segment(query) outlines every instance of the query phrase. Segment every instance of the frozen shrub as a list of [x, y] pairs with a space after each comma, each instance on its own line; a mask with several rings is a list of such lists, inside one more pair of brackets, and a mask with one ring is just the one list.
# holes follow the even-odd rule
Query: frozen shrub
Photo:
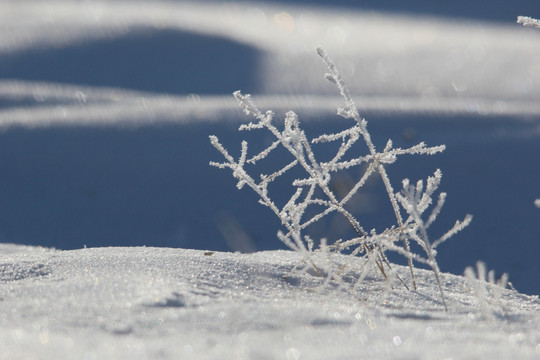
[[[443, 236], [431, 242], [426, 231], [440, 212], [446, 195], [442, 193], [427, 219], [423, 220], [422, 216], [432, 203], [432, 198], [441, 181], [442, 174], [439, 169], [427, 181], [425, 189], [422, 180], [412, 187], [407, 179], [403, 181], [403, 190], [396, 194], [385, 168], [396, 162], [400, 156], [421, 154], [432, 155], [445, 150], [444, 145], [429, 147], [422, 142], [407, 149], [395, 148], [389, 139], [382, 151], [377, 150], [367, 129], [367, 121], [361, 117], [357, 108], [335, 65], [325, 52], [320, 48], [316, 51], [328, 68], [325, 78], [335, 84], [344, 100], [344, 105], [336, 111], [338, 115], [351, 121], [351, 126], [341, 131], [309, 138], [301, 127], [297, 114], [291, 111], [287, 113], [282, 126], [275, 120], [273, 111], [261, 112], [249, 94], [238, 91], [233, 94], [246, 114], [252, 116], [256, 121], [240, 126], [239, 131], [267, 130], [273, 137], [272, 143], [262, 151], [248, 157], [248, 141], [242, 141], [240, 157], [236, 160], [219, 141], [216, 136], [210, 136], [211, 143], [225, 158], [225, 162], [211, 162], [212, 167], [229, 168], [238, 181], [237, 186], [240, 190], [247, 185], [259, 195], [261, 204], [269, 208], [281, 221], [283, 228], [276, 235], [286, 246], [302, 255], [303, 263], [328, 279], [339, 281], [346, 271], [358, 271], [358, 282], [375, 266], [389, 282], [389, 275], [396, 276], [386, 255], [387, 251], [393, 251], [405, 257], [409, 264], [412, 281], [415, 286], [413, 261], [427, 264], [433, 271], [440, 291], [443, 304], [447, 308], [436, 259], [435, 247], [469, 224], [471, 215], [458, 222]], [[379, 175], [384, 185], [395, 219], [395, 225], [380, 231], [366, 227], [351, 212], [348, 205], [353, 197], [375, 173]], [[350, 239], [322, 239], [317, 249], [313, 240], [306, 233], [308, 228], [330, 214], [340, 214], [354, 231], [354, 237]], [[293, 189], [291, 198], [284, 204], [277, 204], [271, 199], [269, 189], [276, 180], [294, 169], [299, 169], [303, 175], [290, 183]], [[252, 175], [254, 165], [271, 154], [280, 146], [290, 155], [279, 170], [269, 174]], [[352, 187], [344, 194], [338, 196], [329, 184], [336, 175], [354, 168], [359, 169], [361, 174]], [[337, 149], [334, 155], [324, 161], [320, 161], [312, 145], [333, 142]], [[334, 253], [344, 253], [350, 256], [351, 262], [338, 265], [332, 261]], [[424, 250], [425, 256], [411, 251], [410, 241], [416, 242]], [[406, 286], [404, 280], [398, 279]]]
[[523, 25], [524, 26], [540, 28], [540, 20], [529, 17], [523, 16], [518, 16], [517, 21], [517, 23], [519, 23]]
[[508, 284], [508, 276], [505, 272], [500, 279], [496, 280], [494, 270], [487, 272], [486, 265], [482, 262], [478, 260], [476, 268], [476, 275], [473, 267], [466, 267], [464, 274], [471, 291], [474, 295], [485, 319], [489, 320], [493, 319], [498, 310], [502, 309], [507, 317], [507, 313], [502, 302], [502, 292]]

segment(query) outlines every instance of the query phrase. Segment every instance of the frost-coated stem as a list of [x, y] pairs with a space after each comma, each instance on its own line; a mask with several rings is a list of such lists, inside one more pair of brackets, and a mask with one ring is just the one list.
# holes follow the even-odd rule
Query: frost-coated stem
[[[384, 166], [378, 160], [376, 149], [372, 141], [369, 133], [367, 129], [367, 121], [361, 117], [348, 89], [343, 80], [340, 73], [334, 63], [322, 48], [317, 48], [317, 53], [323, 60], [331, 72], [325, 77], [336, 84], [341, 94], [345, 100], [346, 107], [339, 111], [340, 115], [346, 118], [352, 118], [357, 124], [359, 131], [363, 138], [376, 165], [377, 169], [381, 176], [394, 212], [398, 226], [401, 230], [402, 234], [403, 244], [406, 251], [410, 253], [410, 247], [408, 242], [403, 233], [403, 222], [396, 199], [395, 200], [394, 192]], [[408, 259], [408, 264], [410, 271], [415, 291], [417, 288], [412, 260], [409, 256]]]
[[[257, 184], [251, 176], [244, 170], [243, 165], [247, 151], [247, 143], [242, 141], [242, 153], [238, 162], [235, 161], [233, 157], [229, 155], [216, 136], [210, 136], [210, 139], [213, 146], [224, 155], [228, 163], [219, 163], [211, 162], [210, 165], [222, 168], [230, 167], [235, 178], [239, 179], [238, 188], [242, 187], [245, 183], [256, 192], [260, 197], [263, 204], [271, 209], [282, 222], [289, 232], [293, 234], [295, 231], [286, 219], [283, 218], [282, 213], [268, 196], [267, 193], [266, 188]], [[308, 252], [302, 242], [296, 241], [296, 246], [295, 250], [303, 253]]]
[[[350, 256], [366, 256], [367, 260], [361, 270], [360, 279], [364, 278], [370, 265], [376, 265], [386, 279], [394, 275], [408, 288], [392, 267], [386, 255], [386, 251], [393, 251], [407, 258], [413, 284], [417, 288], [414, 271], [413, 261], [429, 265], [433, 270], [445, 309], [447, 309], [438, 266], [435, 260], [435, 247], [468, 225], [470, 216], [455, 225], [435, 242], [430, 243], [426, 230], [435, 219], [443, 205], [445, 194], [441, 194], [437, 205], [424, 223], [421, 215], [432, 203], [432, 196], [441, 181], [441, 172], [437, 170], [434, 176], [428, 178], [425, 189], [422, 180], [412, 187], [405, 178], [403, 193], [395, 193], [386, 170], [386, 165], [394, 163], [399, 156], [406, 154], [434, 154], [444, 150], [444, 146], [427, 147], [423, 142], [406, 149], [394, 148], [390, 139], [381, 152], [377, 152], [367, 128], [367, 121], [361, 117], [348, 89], [334, 63], [322, 49], [316, 49], [330, 71], [325, 77], [336, 84], [345, 101], [344, 107], [338, 109], [338, 116], [354, 120], [354, 125], [340, 132], [321, 135], [309, 141], [295, 113], [291, 111], [287, 112], [282, 129], [272, 123], [274, 115], [272, 111], [261, 112], [249, 96], [238, 91], [233, 94], [247, 115], [252, 115], [256, 120], [239, 126], [239, 130], [254, 131], [261, 129], [267, 130], [275, 137], [275, 141], [248, 159], [248, 143], [242, 140], [241, 153], [237, 160], [231, 156], [215, 136], [210, 137], [211, 144], [225, 157], [225, 162], [210, 164], [219, 168], [231, 168], [234, 177], [238, 179], [237, 189], [247, 185], [259, 195], [260, 203], [270, 208], [282, 222], [285, 232], [278, 231], [278, 238], [291, 249], [301, 253], [305, 264], [309, 264], [322, 276], [312, 256], [315, 251], [326, 255], [327, 264], [325, 285], [334, 280], [343, 280], [344, 273], [351, 270], [350, 263], [342, 266], [334, 262], [332, 252], [340, 253], [348, 251]], [[380, 174], [396, 219], [396, 224], [378, 234], [374, 228], [369, 234], [346, 207], [354, 196], [375, 172]], [[353, 239], [344, 241], [340, 239], [328, 246], [325, 238], [321, 239], [320, 248], [314, 251], [314, 240], [302, 232], [332, 212], [338, 212], [350, 224], [356, 235]], [[294, 192], [285, 205], [280, 209], [268, 196], [269, 185], [293, 168], [304, 171], [303, 176], [292, 181]], [[271, 174], [260, 173], [260, 183], [247, 173], [246, 166], [254, 165], [281, 146], [294, 157]], [[344, 196], [335, 194], [330, 185], [334, 173], [365, 165], [360, 177]], [[318, 162], [310, 144], [340, 142], [336, 153], [326, 162]], [[350, 151], [360, 138], [370, 151], [350, 157]], [[409, 244], [410, 240], [415, 241], [425, 250], [425, 254], [412, 253]], [[400, 205], [408, 214], [406, 221], [402, 217]], [[308, 208], [317, 210], [308, 212], [310, 219], [303, 218]]]
[[433, 249], [429, 241], [425, 226], [424, 225], [422, 220], [418, 214], [415, 214], [418, 216], [416, 220], [420, 228], [421, 234], [422, 239], [425, 244], [426, 253], [428, 257], [429, 263], [434, 273], [436, 280], [440, 293], [442, 302], [446, 311], [449, 311], [445, 300], [445, 296], [440, 278], [440, 271], [436, 261], [433, 253]]
[[[287, 113], [286, 126], [282, 134], [271, 122], [272, 112], [267, 112], [266, 115], [262, 113], [251, 99], [250, 95], [243, 95], [239, 90], [234, 93], [235, 98], [240, 102], [246, 114], [252, 114], [260, 122], [256, 124], [251, 123], [240, 128], [242, 129], [261, 128], [265, 127], [274, 135], [279, 143], [295, 157], [298, 162], [309, 175], [311, 179], [314, 179], [319, 187], [332, 203], [335, 210], [342, 214], [349, 223], [360, 238], [367, 235], [367, 233], [350, 212], [343, 207], [329, 188], [322, 175], [318, 173], [316, 169], [321, 169], [320, 165], [316, 160], [303, 131], [298, 128], [298, 121], [296, 115], [292, 112]], [[293, 235], [294, 229], [287, 228], [289, 235]], [[273, 143], [264, 155], [271, 151], [271, 148], [277, 147]], [[273, 208], [269, 206], [281, 218], [279, 210]], [[308, 159], [305, 158], [304, 151], [306, 152]], [[266, 205], [266, 199], [262, 200]], [[259, 159], [257, 156], [252, 159]], [[290, 133], [285, 134], [286, 130]], [[230, 155], [228, 159], [230, 162]]]
[[[363, 228], [350, 212], [343, 207], [344, 203], [339, 201], [334, 194], [328, 187], [328, 181], [321, 172], [322, 166], [316, 159], [312, 151], [304, 132], [299, 129], [297, 115], [292, 112], [288, 112], [285, 121], [285, 129], [281, 133], [271, 122], [271, 111], [265, 115], [259, 110], [249, 95], [244, 95], [238, 91], [233, 94], [241, 104], [246, 114], [251, 114], [260, 121], [256, 124], [251, 123], [240, 128], [243, 129], [252, 129], [265, 127], [277, 138], [276, 142], [278, 142], [295, 157], [298, 162], [308, 174], [311, 180], [319, 187], [329, 200], [331, 204], [332, 211], [336, 211], [343, 215], [346, 220], [360, 239], [369, 236]], [[376, 263], [386, 279], [383, 263], [388, 263], [388, 261], [380, 249]], [[290, 236], [295, 237], [294, 231], [288, 228], [288, 233], [280, 238], [284, 242]], [[312, 219], [313, 223], [331, 211], [327, 211]], [[364, 137], [372, 144], [366, 129], [364, 120]], [[276, 146], [274, 142], [267, 150], [263, 151], [265, 156]], [[347, 98], [352, 102], [350, 95], [343, 84], [343, 90], [347, 92]], [[354, 141], [350, 142], [345, 148], [350, 147]], [[257, 155], [253, 160], [258, 160], [259, 156]], [[340, 151], [345, 151], [343, 146]], [[306, 227], [302, 225], [300, 230]], [[353, 102], [353, 108], [356, 108]]]
[[540, 28], [540, 20], [533, 18], [525, 16], [518, 16], [517, 21], [517, 23], [521, 24], [524, 26]]
[[[422, 246], [427, 256], [427, 264], [432, 268], [441, 296], [442, 302], [446, 310], [448, 309], [446, 304], [445, 297], [440, 277], [440, 271], [435, 258], [435, 247], [441, 240], [444, 236], [436, 242], [432, 244], [429, 239], [427, 229], [430, 223], [433, 222], [442, 205], [442, 200], [437, 204], [428, 218], [428, 223], [425, 223], [422, 218], [422, 214], [432, 202], [431, 197], [439, 185], [443, 174], [437, 169], [433, 177], [428, 178], [426, 187], [424, 192], [423, 181], [419, 180], [415, 186], [411, 186], [408, 179], [403, 179], [403, 190], [395, 196], [405, 210], [410, 215], [410, 219], [415, 224], [409, 228], [408, 235]], [[454, 226], [448, 233], [454, 234], [460, 230], [470, 222], [470, 218], [468, 215], [463, 223], [457, 222]]]
[[371, 139], [369, 132], [367, 130], [367, 121], [361, 117], [356, 106], [354, 101], [351, 96], [350, 93], [343, 80], [340, 73], [334, 63], [323, 49], [319, 47], [317, 50], [318, 55], [321, 57], [327, 66], [331, 73], [325, 77], [336, 84], [342, 96], [344, 97], [346, 106], [345, 108], [339, 109], [340, 115], [347, 118], [353, 118], [356, 122], [363, 137], [370, 151], [371, 155], [375, 155], [376, 151]]
[[[402, 238], [403, 246], [407, 253], [410, 253], [410, 246], [408, 241], [404, 234], [404, 226], [400, 211], [395, 197], [394, 192], [387, 174], [384, 168], [381, 164], [378, 164], [378, 169], [380, 174], [382, 178], [387, 192], [399, 227]], [[413, 262], [411, 257], [407, 256], [408, 265], [410, 270], [412, 280], [414, 289], [416, 290], [417, 286], [414, 271]]]

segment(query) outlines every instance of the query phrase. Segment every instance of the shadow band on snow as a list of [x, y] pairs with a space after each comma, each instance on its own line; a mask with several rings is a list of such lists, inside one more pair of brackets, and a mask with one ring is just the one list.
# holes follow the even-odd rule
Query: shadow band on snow
[[[284, 248], [275, 235], [281, 224], [267, 209], [257, 203], [258, 197], [251, 191], [235, 189], [236, 181], [230, 173], [209, 166], [209, 161], [222, 161], [220, 155], [209, 143], [208, 134], [216, 134], [236, 158], [239, 154], [239, 135], [235, 126], [227, 122], [130, 128], [56, 127], [29, 129], [13, 127], [0, 133], [0, 241], [65, 249], [106, 246], [161, 246], [223, 251], [240, 251], [245, 248], [226, 240], [241, 235], [249, 242], [251, 251]], [[536, 138], [497, 138], [507, 125], [510, 132], [517, 124], [475, 122], [466, 118], [462, 124], [434, 122], [426, 118], [400, 118], [393, 122], [372, 116], [369, 123], [374, 143], [383, 147], [389, 137], [395, 139], [395, 147], [407, 147], [421, 139], [430, 144], [447, 143], [447, 150], [439, 156], [403, 159], [389, 167], [389, 175], [396, 187], [405, 176], [414, 181], [432, 174], [436, 168], [441, 168], [444, 174], [441, 190], [450, 193], [439, 222], [432, 224], [433, 237], [442, 234], [454, 220], [471, 212], [475, 219], [468, 229], [441, 247], [438, 258], [442, 270], [460, 274], [465, 267], [481, 259], [501, 273], [508, 272], [515, 287], [524, 292], [537, 293], [539, 264], [535, 257], [538, 252], [538, 209], [532, 204], [537, 195], [540, 172], [536, 164], [540, 163], [540, 146]], [[364, 223], [377, 228], [388, 226], [384, 221], [392, 218], [391, 210], [374, 206], [387, 200], [380, 181], [374, 178], [366, 198], [373, 212], [354, 211]], [[340, 125], [336, 123], [312, 123], [315, 133], [338, 130], [328, 127]], [[276, 192], [275, 201], [287, 200], [290, 183], [284, 183]], [[330, 217], [322, 225], [322, 233], [313, 235], [314, 240], [327, 235], [334, 222]], [[275, 156], [263, 164], [268, 170], [283, 164], [283, 157]], [[418, 139], [399, 135], [416, 128]]]
[[29, 278], [35, 278], [46, 277], [52, 273], [52, 269], [48, 266], [44, 264], [33, 264], [24, 262], [22, 263], [0, 263], [0, 283], [4, 283], [17, 281], [22, 280]]
[[182, 94], [198, 93], [203, 94], [229, 94], [239, 89], [252, 93], [256, 88], [256, 77], [258, 54], [254, 49], [222, 38], [199, 35], [192, 33], [171, 30], [161, 31], [140, 29], [132, 31], [123, 37], [68, 45], [60, 48], [37, 48], [0, 57], [0, 78], [98, 86], [117, 87], [152, 92]]

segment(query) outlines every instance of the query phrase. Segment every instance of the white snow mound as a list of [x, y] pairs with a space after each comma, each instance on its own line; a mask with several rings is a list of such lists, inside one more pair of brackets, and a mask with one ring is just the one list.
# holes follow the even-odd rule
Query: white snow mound
[[[463, 277], [446, 274], [441, 277], [451, 310], [444, 312], [431, 272], [417, 270], [418, 291], [410, 291], [401, 286], [389, 289], [377, 273], [365, 280], [359, 291], [352, 293], [348, 284], [331, 284], [321, 289], [321, 279], [311, 275], [285, 277], [299, 260], [297, 253], [286, 251], [261, 252], [253, 254], [226, 253], [179, 249], [134, 247], [126, 248], [96, 248], [65, 251], [5, 244], [0, 244], [0, 353], [2, 359], [106, 359], [397, 359], [531, 359], [540, 357], [540, 299], [504, 289], [499, 308], [488, 309], [494, 315], [486, 318]], [[398, 267], [397, 272], [406, 279], [409, 269]]]

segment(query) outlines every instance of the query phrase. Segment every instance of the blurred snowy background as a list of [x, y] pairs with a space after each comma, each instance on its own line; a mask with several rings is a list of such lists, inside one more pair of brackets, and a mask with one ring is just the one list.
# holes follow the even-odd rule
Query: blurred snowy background
[[[539, 1], [490, 1], [488, 9], [482, 1], [335, 1], [196, 1], [34, 1], [2, 0], [0, 6], [0, 241], [68, 249], [103, 246], [160, 246], [218, 250], [247, 251], [283, 248], [275, 236], [280, 224], [268, 210], [257, 203], [254, 193], [236, 190], [230, 174], [208, 166], [209, 161], [222, 159], [208, 141], [208, 134], [217, 134], [229, 148], [239, 147], [238, 123], [247, 121], [230, 94], [237, 89], [251, 93], [262, 109], [273, 108], [281, 119], [286, 110], [296, 110], [303, 124], [315, 133], [329, 132], [343, 124], [334, 114], [340, 100], [334, 87], [323, 79], [325, 68], [313, 49], [323, 46], [340, 68], [379, 148], [391, 137], [399, 147], [424, 141], [429, 145], [447, 144], [443, 155], [405, 159], [388, 169], [396, 188], [404, 176], [416, 181], [441, 168], [444, 174], [441, 190], [450, 194], [434, 232], [443, 231], [468, 212], [475, 216], [472, 225], [438, 250], [441, 270], [458, 274], [481, 259], [498, 272], [508, 272], [515, 287], [524, 293], [540, 294], [540, 211], [533, 203], [540, 195], [540, 31], [515, 24], [517, 15], [540, 17]], [[377, 180], [367, 190], [355, 213], [366, 228], [386, 226], [385, 194]], [[329, 221], [320, 234], [344, 236], [340, 221]], [[343, 187], [353, 180], [343, 177]]]

